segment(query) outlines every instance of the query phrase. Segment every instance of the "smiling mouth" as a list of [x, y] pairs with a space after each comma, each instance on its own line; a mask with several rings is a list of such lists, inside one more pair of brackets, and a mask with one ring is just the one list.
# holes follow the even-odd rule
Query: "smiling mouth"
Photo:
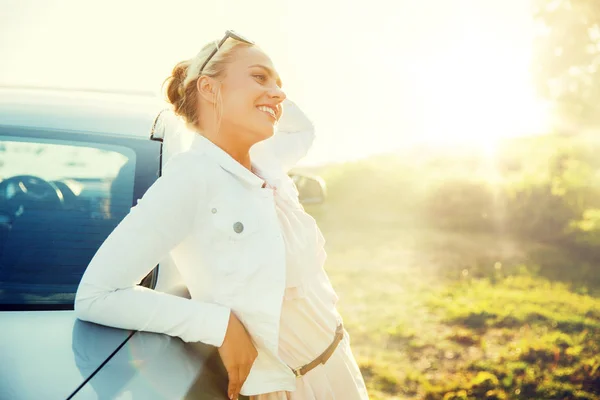
[[258, 106], [257, 109], [267, 114], [272, 118], [277, 121], [277, 117], [275, 112], [272, 108], [265, 106]]

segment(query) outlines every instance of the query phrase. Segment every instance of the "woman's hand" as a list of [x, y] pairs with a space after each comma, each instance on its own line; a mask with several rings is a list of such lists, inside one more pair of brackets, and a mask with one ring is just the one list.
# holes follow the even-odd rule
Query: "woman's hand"
[[221, 358], [228, 374], [228, 398], [237, 400], [242, 386], [245, 381], [256, 358], [258, 353], [246, 329], [232, 311], [231, 311], [228, 326], [224, 340], [222, 344], [218, 349]]

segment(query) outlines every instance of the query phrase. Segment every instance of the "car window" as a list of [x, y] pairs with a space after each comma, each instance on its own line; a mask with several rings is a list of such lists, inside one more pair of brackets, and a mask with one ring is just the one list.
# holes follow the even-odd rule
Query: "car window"
[[134, 151], [126, 147], [102, 144], [68, 142], [4, 136], [0, 138], [0, 305], [72, 304], [77, 287], [84, 270], [103, 241], [130, 210], [133, 197], [136, 157]]

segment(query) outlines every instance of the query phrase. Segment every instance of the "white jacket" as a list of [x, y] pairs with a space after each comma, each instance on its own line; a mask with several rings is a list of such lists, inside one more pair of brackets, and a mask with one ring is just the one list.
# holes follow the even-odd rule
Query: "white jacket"
[[[271, 189], [262, 188], [263, 180], [248, 170], [203, 136], [196, 134], [189, 150], [174, 155], [164, 167], [162, 176], [155, 182], [104, 242], [91, 261], [81, 280], [75, 299], [75, 312], [80, 319], [125, 329], [151, 331], [176, 336], [187, 342], [201, 342], [220, 347], [226, 332], [230, 311], [234, 310], [251, 335], [257, 347], [258, 356], [241, 391], [245, 396], [295, 388], [295, 377], [290, 369], [278, 356], [279, 321], [285, 286], [285, 247], [279, 227]], [[273, 137], [254, 146], [251, 152], [252, 162], [269, 182], [277, 182], [278, 189], [298, 202], [297, 193], [287, 171], [307, 152], [314, 138], [314, 127], [293, 104], [288, 102], [286, 122]], [[175, 263], [191, 295], [189, 299], [136, 286], [162, 259], [169, 258]]]

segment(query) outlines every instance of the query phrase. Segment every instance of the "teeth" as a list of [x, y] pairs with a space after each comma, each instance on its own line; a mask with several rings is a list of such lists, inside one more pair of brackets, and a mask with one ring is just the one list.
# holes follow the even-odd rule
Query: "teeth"
[[264, 106], [261, 106], [257, 107], [259, 110], [267, 112], [275, 118], [276, 118], [276, 115], [274, 111], [269, 107]]

